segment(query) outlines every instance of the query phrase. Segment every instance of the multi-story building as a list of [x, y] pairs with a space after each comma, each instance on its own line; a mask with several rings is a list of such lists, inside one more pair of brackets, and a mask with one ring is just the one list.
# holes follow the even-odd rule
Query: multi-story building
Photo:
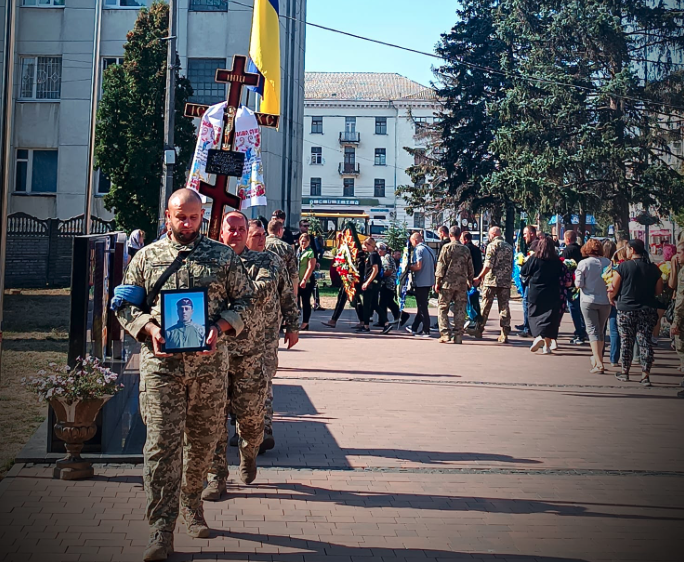
[[414, 158], [404, 148], [418, 148], [422, 145], [415, 133], [425, 122], [432, 122], [439, 107], [433, 90], [397, 74], [385, 73], [348, 73], [306, 72], [305, 88], [302, 210], [317, 210], [323, 212], [362, 210], [370, 214], [371, 219], [397, 220], [410, 226], [425, 227], [425, 218], [419, 213], [406, 217], [404, 201], [395, 194], [397, 186], [407, 185], [411, 181], [405, 170], [414, 164]]
[[[89, 123], [95, 46], [99, 39], [100, 60], [96, 61], [103, 69], [122, 60], [127, 32], [133, 27], [140, 7], [151, 5], [151, 0], [14, 0], [16, 7], [14, 118], [12, 144], [13, 156], [9, 203], [9, 212], [22, 211], [41, 218], [66, 218], [83, 213], [88, 179]], [[296, 221], [301, 204], [301, 146], [303, 119], [305, 26], [306, 0], [280, 0], [281, 19], [282, 109], [280, 129], [263, 131], [263, 156], [269, 208], [265, 213], [281, 207]], [[230, 67], [233, 54], [248, 54], [252, 9], [226, 0], [177, 0], [178, 14], [177, 46], [183, 73], [189, 78], [194, 90], [193, 102], [211, 104], [225, 99], [226, 85], [214, 83], [215, 69]], [[112, 217], [104, 208], [102, 197], [109, 189], [108, 181], [97, 174], [91, 213], [104, 218]], [[102, 5], [100, 33], [96, 27], [96, 5]]]

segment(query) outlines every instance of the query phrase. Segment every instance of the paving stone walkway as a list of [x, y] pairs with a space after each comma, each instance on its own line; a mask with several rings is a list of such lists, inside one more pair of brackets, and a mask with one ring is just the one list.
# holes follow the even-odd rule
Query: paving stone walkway
[[[569, 345], [570, 324], [564, 324], [560, 350], [553, 358], [529, 353], [530, 340], [515, 338], [510, 346], [497, 345], [494, 321], [482, 342], [466, 338], [463, 346], [444, 345], [404, 333], [353, 335], [350, 311], [334, 331], [320, 325], [329, 312], [313, 313], [312, 328], [293, 351], [283, 351], [276, 389], [276, 449], [259, 458], [260, 472], [255, 486], [232, 484], [224, 501], [204, 504], [212, 534], [209, 539], [191, 539], [178, 525], [174, 560], [234, 560], [315, 562], [464, 560], [473, 561], [682, 561], [684, 557], [684, 400], [675, 397], [681, 380], [675, 354], [661, 341], [651, 389], [617, 381], [611, 372], [603, 376], [589, 374], [589, 348]], [[81, 482], [54, 481], [48, 465], [16, 465], [0, 485], [0, 561], [115, 562], [140, 561], [147, 537], [140, 465], [96, 465], [96, 478]], [[236, 450], [230, 449], [229, 460], [237, 464]], [[514, 307], [514, 319], [519, 320], [519, 306]]]

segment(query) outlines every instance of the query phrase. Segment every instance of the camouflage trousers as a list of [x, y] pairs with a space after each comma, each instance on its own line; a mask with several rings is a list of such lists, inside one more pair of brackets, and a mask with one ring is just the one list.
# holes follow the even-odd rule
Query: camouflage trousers
[[141, 417], [147, 428], [147, 437], [143, 451], [144, 457], [143, 479], [147, 502], [146, 515], [151, 527], [173, 533], [180, 506], [196, 509], [200, 506], [205, 474], [210, 465], [217, 438], [216, 431], [207, 430], [223, 423], [225, 387], [225, 377], [220, 374], [228, 369], [229, 354], [218, 351], [213, 356], [203, 357], [192, 354], [178, 354], [163, 360], [151, 356], [151, 352], [143, 346], [141, 357], [141, 375], [139, 401]]
[[278, 364], [278, 355], [279, 339], [272, 339], [267, 338], [266, 349], [264, 360], [264, 374], [267, 381], [267, 388], [265, 404], [265, 428], [268, 432], [272, 431], [273, 410], [273, 379], [276, 375]]
[[484, 287], [482, 293], [483, 300], [484, 304], [482, 310], [482, 315], [478, 327], [479, 330], [483, 330], [489, 317], [495, 296], [497, 300], [499, 311], [500, 326], [502, 331], [505, 335], [509, 335], [511, 328], [510, 299], [511, 289], [503, 287]]
[[684, 368], [684, 334], [680, 334], [674, 337], [675, 349], [681, 364]]
[[453, 337], [449, 322], [448, 315], [450, 307], [453, 301], [454, 321], [454, 335], [463, 335], [465, 322], [467, 301], [468, 297], [467, 292], [467, 288], [445, 288], [443, 286], [438, 294], [438, 319], [440, 334], [449, 338]]
[[248, 458], [254, 458], [257, 454], [263, 438], [264, 430], [264, 406], [266, 394], [266, 380], [263, 373], [263, 355], [259, 354], [244, 356], [231, 356], [227, 382], [227, 391], [221, 418], [218, 428], [218, 436], [207, 478], [209, 481], [228, 478], [227, 453], [227, 446], [228, 438], [227, 421], [229, 413], [234, 413], [237, 421], [236, 430], [240, 438], [239, 444], [240, 454]]

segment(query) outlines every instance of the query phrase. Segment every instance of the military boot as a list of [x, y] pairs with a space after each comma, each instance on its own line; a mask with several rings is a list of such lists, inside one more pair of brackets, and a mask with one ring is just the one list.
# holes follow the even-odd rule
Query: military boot
[[480, 324], [476, 324], [474, 328], [469, 327], [467, 331], [469, 335], [473, 336], [477, 339], [482, 339], [483, 335], [484, 328], [485, 327]]
[[463, 339], [462, 335], [458, 334], [454, 336], [453, 343], [456, 344], [461, 344], [463, 343]]
[[260, 446], [259, 450], [259, 454], [263, 454], [265, 451], [273, 449], [275, 446], [275, 441], [273, 435], [272, 428], [265, 428], [263, 440]]
[[181, 507], [181, 514], [186, 524], [188, 535], [194, 538], [208, 538], [210, 533], [209, 529], [203, 514], [203, 509], [201, 506], [195, 509], [187, 507]]
[[251, 484], [256, 479], [257, 473], [257, 467], [256, 458], [258, 451], [243, 451], [241, 448], [240, 453], [240, 464], [239, 468], [240, 478], [244, 484]]
[[143, 555], [144, 562], [161, 561], [166, 560], [174, 552], [173, 539], [173, 533], [171, 532], [152, 529], [147, 547]]
[[503, 344], [507, 344], [509, 340], [507, 335], [503, 330], [500, 335], [497, 339], [498, 342]]
[[217, 478], [212, 480], [208, 481], [207, 486], [203, 491], [201, 497], [202, 500], [211, 501], [219, 501], [222, 495], [227, 492], [226, 484], [226, 480], [223, 478]]

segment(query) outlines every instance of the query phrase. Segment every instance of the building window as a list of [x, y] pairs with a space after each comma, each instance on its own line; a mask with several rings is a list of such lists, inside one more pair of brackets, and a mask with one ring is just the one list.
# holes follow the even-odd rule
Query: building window
[[345, 178], [343, 181], [343, 196], [346, 197], [354, 197], [354, 179], [352, 178]]
[[386, 164], [386, 149], [382, 148], [376, 148], [375, 151], [375, 156], [374, 165], [379, 166], [385, 166]]
[[354, 167], [355, 163], [355, 147], [344, 147], [344, 160], [345, 168], [348, 166]]
[[345, 133], [355, 133], [356, 131], [356, 117], [345, 117]]
[[222, 11], [224, 12], [228, 10], [228, 0], [191, 0], [189, 10], [192, 11], [207, 12], [218, 11]]
[[313, 116], [311, 124], [311, 134], [323, 134], [323, 116]]
[[20, 99], [25, 100], [60, 100], [61, 88], [62, 61], [61, 57], [23, 57], [21, 60], [21, 72]]
[[420, 212], [414, 212], [413, 217], [413, 227], [416, 228], [425, 228], [425, 217], [424, 213]]
[[420, 131], [433, 122], [433, 118], [429, 117], [414, 117], [413, 119], [415, 128], [415, 132], [417, 135]]
[[110, 192], [111, 186], [111, 181], [101, 170], [97, 170], [97, 186], [96, 195], [104, 195]]
[[321, 178], [311, 178], [310, 183], [310, 196], [321, 196], [321, 190], [322, 182]]
[[105, 8], [132, 8], [149, 7], [151, 3], [151, 0], [105, 0]]
[[384, 198], [385, 196], [385, 180], [383, 179], [375, 179], [374, 182], [374, 197], [379, 198]]
[[322, 164], [322, 147], [312, 147], [311, 150], [311, 164], [316, 164], [314, 165]]
[[23, 0], [22, 6], [27, 6], [50, 7], [64, 7], [65, 0]]
[[55, 193], [57, 190], [57, 174], [58, 150], [41, 150], [17, 149], [16, 153], [15, 168], [15, 184], [14, 188], [15, 192], [30, 193]]
[[215, 82], [216, 69], [226, 68], [226, 59], [220, 58], [188, 58], [187, 78], [190, 80], [193, 90], [193, 94], [189, 99], [190, 102], [208, 105], [213, 105], [224, 101], [226, 96], [226, 88], [225, 84]]
[[375, 117], [375, 135], [387, 135], [387, 117]]

